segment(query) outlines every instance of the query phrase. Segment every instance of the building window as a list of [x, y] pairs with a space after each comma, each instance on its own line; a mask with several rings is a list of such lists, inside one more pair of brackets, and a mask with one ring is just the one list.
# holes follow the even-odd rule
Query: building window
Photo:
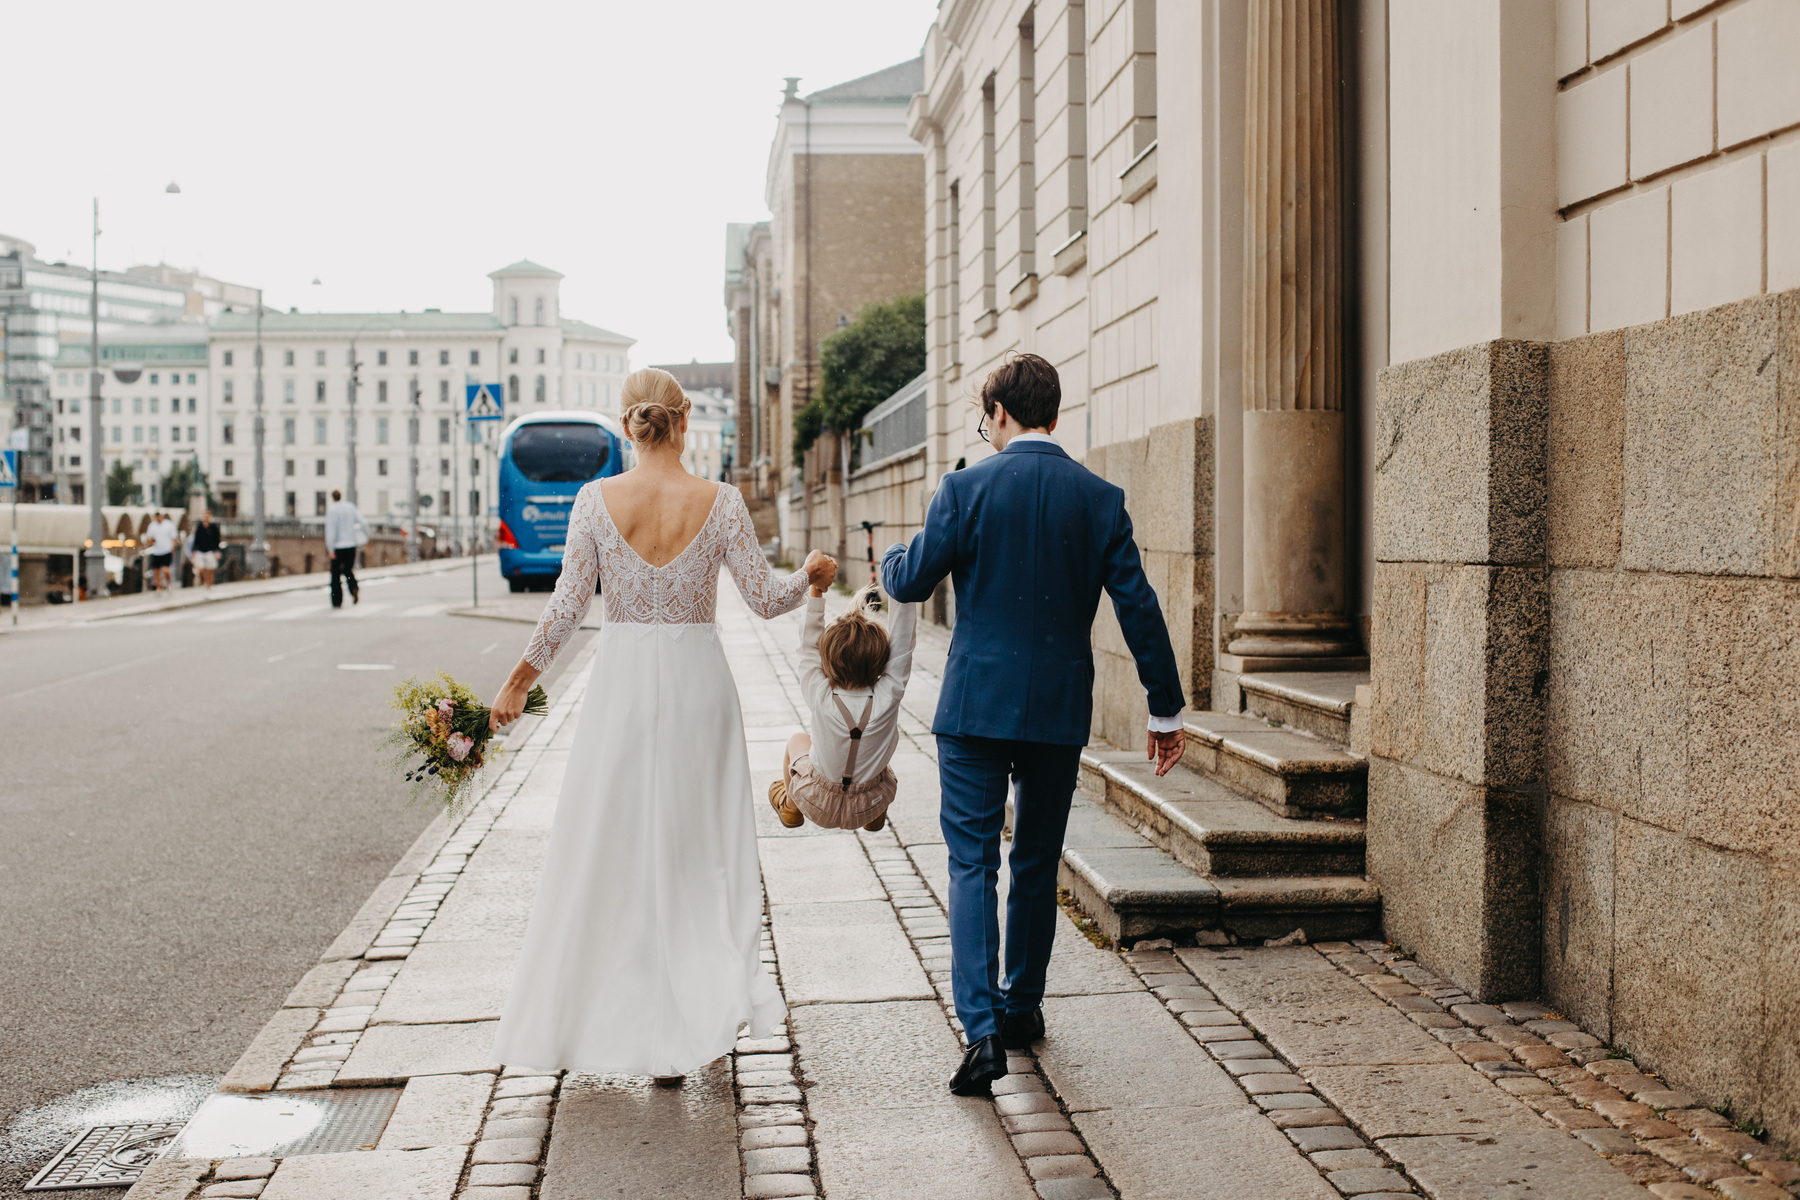
[[514, 297], [509, 300], [509, 325], [517, 325], [519, 322], [519, 314], [518, 299]]
[[471, 349], [469, 352], [469, 366], [480, 366], [480, 351], [477, 349]]
[[81, 412], [81, 401], [79, 397], [74, 397], [69, 399], [68, 404], [68, 412], [72, 415], [79, 415]]
[[546, 364], [546, 349], [539, 347], [536, 352], [536, 364]]
[[376, 442], [381, 446], [389, 443], [389, 417], [377, 417], [376, 426]]
[[446, 458], [441, 458], [440, 461], [439, 471], [440, 475], [449, 474], [451, 469], [450, 464], [450, 460]]
[[358, 365], [354, 357], [354, 347], [346, 347], [345, 365], [349, 368], [354, 368]]
[[378, 350], [377, 355], [377, 365], [382, 366], [388, 365], [388, 351], [384, 350]]
[[150, 404], [149, 409], [150, 413], [155, 414], [159, 412], [159, 398], [152, 396], [150, 399]]
[[540, 296], [536, 298], [535, 303], [534, 324], [540, 326], [544, 325], [545, 311], [544, 298]]
[[535, 402], [541, 404], [546, 402], [546, 378], [543, 374], [536, 375], [535, 386]]
[[326, 366], [326, 351], [322, 349], [315, 350], [315, 366], [322, 367]]
[[322, 379], [315, 381], [315, 403], [322, 403], [326, 401], [326, 382]]
[[451, 493], [447, 490], [440, 493], [440, 511], [446, 515], [450, 515], [451, 511]]
[[315, 436], [314, 440], [316, 445], [324, 445], [327, 441], [327, 423], [326, 418], [321, 417], [315, 419]]
[[324, 476], [326, 472], [327, 459], [317, 459], [315, 462], [315, 476]]
[[387, 380], [382, 380], [377, 382], [377, 403], [387, 403], [389, 398]]
[[159, 373], [151, 373], [147, 382], [151, 385], [155, 385], [159, 383]]
[[148, 429], [150, 442], [154, 444], [160, 442], [160, 426], [153, 426]]
[[297, 493], [290, 491], [285, 493], [285, 515], [290, 518], [297, 517]]
[[180, 426], [171, 426], [171, 443], [180, 443]]
[[439, 380], [439, 403], [447, 403], [449, 400], [449, 380]]
[[229, 379], [222, 382], [222, 402], [228, 404], [233, 403], [235, 398], [235, 392], [234, 381]]
[[297, 442], [296, 429], [296, 418], [284, 418], [283, 437], [283, 444], [292, 445]]
[[509, 348], [508, 355], [508, 362], [512, 364], [518, 363], [519, 359], [519, 352], [517, 347]]
[[122, 409], [122, 397], [113, 397], [111, 403], [111, 412], [116, 415], [121, 413]]
[[284, 476], [293, 477], [296, 473], [295, 469], [296, 465], [295, 460], [289, 459], [284, 461]]
[[188, 440], [190, 444], [197, 442], [197, 428], [193, 426], [188, 426]]
[[283, 402], [290, 404], [294, 403], [296, 398], [295, 393], [295, 381], [291, 379], [283, 380]]
[[377, 460], [377, 472], [378, 476], [386, 476], [388, 473], [388, 460], [384, 458]]
[[516, 374], [508, 377], [508, 406], [516, 406], [520, 403], [519, 378]]
[[414, 349], [409, 351], [409, 365], [414, 366], [419, 365], [420, 358], [420, 354], [418, 350]]
[[196, 383], [196, 377], [195, 373], [188, 373], [187, 378], [187, 382], [190, 386]]
[[327, 505], [327, 494], [323, 491], [317, 491], [315, 494], [315, 515], [322, 516], [326, 515]]
[[195, 397], [190, 396], [188, 399], [187, 410], [190, 414], [196, 412], [197, 400]]
[[133, 440], [134, 444], [140, 444], [144, 441], [143, 434], [143, 426], [138, 425], [133, 427]]
[[233, 476], [235, 463], [233, 459], [225, 459], [223, 462], [223, 475], [227, 477]]
[[222, 356], [222, 365], [228, 367], [234, 365], [234, 352], [231, 350], [224, 350]]
[[438, 362], [440, 366], [446, 366], [450, 364], [450, 351], [447, 349], [440, 349], [438, 357]]
[[[70, 440], [80, 442], [82, 431], [79, 425], [70, 426], [69, 435]], [[193, 440], [190, 432], [190, 441]]]
[[111, 427], [111, 441], [116, 444], [122, 442], [122, 427], [116, 425]]
[[480, 511], [481, 505], [481, 495], [479, 489], [471, 489], [469, 493], [469, 510], [468, 515], [473, 516], [477, 516], [481, 515]]
[[295, 366], [295, 353], [291, 348], [284, 351], [283, 365], [290, 367]]
[[66, 386], [68, 381], [68, 377], [67, 373], [58, 373], [57, 378], [57, 382], [58, 386]]
[[441, 444], [449, 444], [451, 440], [451, 420], [448, 418], [440, 418], [438, 421], [438, 442]]

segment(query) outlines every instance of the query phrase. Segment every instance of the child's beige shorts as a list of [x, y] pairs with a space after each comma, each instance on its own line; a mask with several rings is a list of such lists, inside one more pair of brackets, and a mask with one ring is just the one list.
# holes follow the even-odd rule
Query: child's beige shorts
[[810, 821], [823, 828], [853, 829], [864, 827], [885, 814], [895, 797], [897, 789], [897, 778], [891, 768], [885, 768], [877, 778], [845, 789], [840, 779], [824, 777], [816, 771], [809, 754], [803, 754], [793, 760], [790, 766], [788, 789], [790, 799]]

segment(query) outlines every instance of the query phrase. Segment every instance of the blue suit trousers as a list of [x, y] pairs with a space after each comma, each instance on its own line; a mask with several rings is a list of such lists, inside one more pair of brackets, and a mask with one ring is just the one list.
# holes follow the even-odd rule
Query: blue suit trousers
[[[939, 734], [940, 820], [949, 856], [949, 914], [954, 1004], [970, 1044], [995, 1033], [1002, 1013], [1030, 1011], [1041, 1004], [1056, 926], [1058, 869], [1082, 746], [968, 736]], [[1014, 831], [1008, 863], [1010, 880], [1006, 920], [1004, 982], [1001, 977], [997, 879], [1009, 783], [1014, 791]]]

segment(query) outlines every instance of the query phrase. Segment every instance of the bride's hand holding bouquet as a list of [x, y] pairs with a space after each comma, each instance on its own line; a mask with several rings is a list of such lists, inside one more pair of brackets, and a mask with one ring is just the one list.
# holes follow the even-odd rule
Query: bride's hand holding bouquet
[[[496, 729], [524, 714], [541, 715], [548, 711], [548, 698], [543, 688], [528, 681], [516, 697], [510, 696], [511, 681], [493, 710], [481, 703], [472, 690], [441, 671], [432, 682], [410, 678], [396, 687], [391, 706], [402, 714], [386, 741], [396, 752], [392, 764], [414, 788], [414, 792], [429, 791], [453, 814], [472, 791], [475, 777], [496, 748], [487, 746]], [[494, 719], [503, 711], [508, 714], [502, 721]]]

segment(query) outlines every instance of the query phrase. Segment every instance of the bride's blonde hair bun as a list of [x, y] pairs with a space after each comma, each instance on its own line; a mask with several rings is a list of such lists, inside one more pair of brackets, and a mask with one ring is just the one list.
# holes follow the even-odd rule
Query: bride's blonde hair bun
[[691, 409], [691, 402], [676, 379], [669, 372], [649, 366], [634, 372], [625, 380], [621, 394], [623, 424], [631, 441], [640, 446], [656, 445], [672, 440], [678, 432], [681, 418]]

